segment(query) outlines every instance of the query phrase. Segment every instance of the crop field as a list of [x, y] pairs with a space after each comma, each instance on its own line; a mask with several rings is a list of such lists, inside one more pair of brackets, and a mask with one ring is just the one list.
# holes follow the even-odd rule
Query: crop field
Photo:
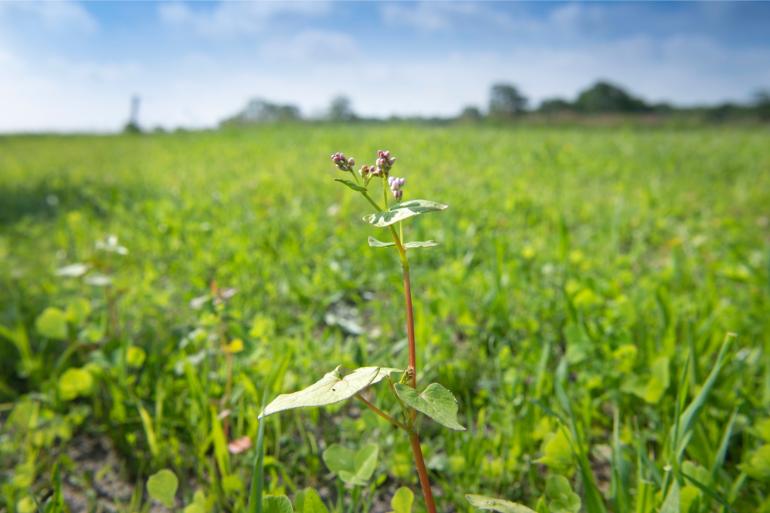
[[[387, 230], [363, 223], [372, 206], [332, 179], [343, 177], [328, 158], [336, 150], [356, 157], [357, 165], [373, 162], [377, 149], [388, 149], [398, 158], [392, 172], [407, 179], [405, 199], [423, 198], [448, 204], [450, 208], [403, 222], [406, 240], [437, 240], [439, 246], [410, 250], [419, 389], [435, 381], [455, 393], [463, 431], [452, 431], [423, 416], [416, 421], [439, 512], [472, 512], [465, 494], [482, 494], [522, 504], [541, 513], [770, 512], [770, 132], [736, 128], [668, 129], [296, 124], [230, 131], [108, 136], [13, 136], [0, 138], [0, 512], [71, 511], [246, 511], [255, 464], [260, 410], [279, 394], [303, 389], [337, 367], [407, 367], [407, 343], [398, 254], [367, 245], [368, 236], [387, 239]], [[391, 498], [401, 486], [414, 491], [413, 512], [426, 511], [407, 437], [359, 402], [292, 410], [264, 418], [264, 493], [294, 497], [309, 486], [317, 490], [330, 512], [408, 512]], [[400, 408], [381, 383], [364, 394], [388, 413]], [[365, 453], [368, 469], [352, 456], [334, 464], [327, 449], [333, 446], [344, 454]]]

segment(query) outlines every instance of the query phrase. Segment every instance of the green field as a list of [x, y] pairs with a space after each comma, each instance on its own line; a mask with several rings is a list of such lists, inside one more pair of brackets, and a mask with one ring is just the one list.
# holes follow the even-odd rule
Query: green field
[[[436, 239], [440, 246], [411, 252], [420, 383], [440, 382], [457, 395], [464, 432], [452, 432], [425, 418], [419, 427], [440, 512], [471, 512], [463, 494], [476, 493], [506, 498], [545, 512], [575, 511], [544, 492], [548, 476], [566, 476], [586, 512], [770, 512], [770, 133], [765, 130], [719, 129], [677, 130], [295, 125], [237, 131], [121, 136], [22, 136], [0, 137], [0, 511], [32, 512], [57, 490], [77, 507], [126, 512], [162, 508], [145, 495], [147, 476], [167, 467], [180, 477], [175, 509], [181, 511], [197, 491], [199, 511], [245, 511], [255, 452], [229, 453], [227, 441], [256, 436], [262, 401], [306, 386], [340, 364], [349, 370], [364, 365], [406, 366], [406, 345], [398, 258], [388, 250], [368, 248], [367, 203], [332, 180], [340, 175], [328, 158], [341, 150], [365, 164], [382, 147], [399, 157], [393, 172], [408, 179], [405, 198], [427, 198], [451, 205], [445, 212], [421, 216], [404, 225], [409, 240]], [[266, 492], [291, 496], [308, 485], [318, 488], [331, 509], [386, 512], [394, 490], [403, 484], [415, 491], [415, 511], [424, 508], [406, 437], [355, 402], [323, 409], [298, 410], [267, 418], [265, 438]], [[368, 441], [380, 444], [378, 466], [368, 486], [347, 490], [325, 466], [321, 452], [335, 442], [355, 449]], [[385, 409], [396, 407], [379, 387], [373, 396]]]

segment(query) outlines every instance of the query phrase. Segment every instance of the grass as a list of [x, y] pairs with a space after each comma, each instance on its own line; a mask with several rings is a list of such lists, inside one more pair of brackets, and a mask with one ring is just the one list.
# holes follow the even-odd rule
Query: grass
[[[770, 133], [737, 129], [659, 130], [378, 126], [270, 126], [244, 131], [136, 136], [0, 137], [0, 510], [34, 511], [35, 501], [80, 493], [91, 507], [110, 496], [120, 511], [147, 510], [143, 480], [165, 466], [179, 475], [178, 508], [201, 500], [213, 511], [246, 511], [255, 451], [232, 454], [227, 442], [247, 435], [256, 441], [259, 406], [279, 393], [302, 388], [339, 364], [352, 368], [407, 359], [396, 255], [367, 247], [366, 204], [339, 188], [328, 155], [339, 150], [363, 159], [388, 147], [399, 159], [393, 172], [408, 179], [407, 198], [426, 197], [451, 205], [441, 216], [421, 216], [406, 235], [410, 240], [438, 239], [440, 247], [415, 251], [411, 259], [419, 362], [431, 362], [420, 378], [423, 384], [436, 380], [457, 393], [465, 433], [446, 432], [425, 421], [421, 430], [440, 511], [470, 511], [464, 493], [492, 495], [557, 511], [544, 492], [549, 476], [567, 476], [585, 511], [639, 512], [654, 511], [770, 511], [770, 252]], [[264, 432], [266, 492], [292, 494], [306, 486], [318, 486], [328, 500], [341, 490], [320, 459], [324, 447], [335, 442], [355, 448], [370, 440], [380, 443], [380, 459], [367, 504], [387, 504], [394, 489], [402, 483], [418, 491], [407, 442], [377, 416], [348, 404], [352, 421], [335, 407], [270, 418]], [[105, 470], [89, 471], [73, 449], [89, 439], [101, 439], [118, 457], [114, 471], [129, 489], [100, 493]], [[56, 271], [79, 262], [89, 266], [84, 277], [61, 276]]]

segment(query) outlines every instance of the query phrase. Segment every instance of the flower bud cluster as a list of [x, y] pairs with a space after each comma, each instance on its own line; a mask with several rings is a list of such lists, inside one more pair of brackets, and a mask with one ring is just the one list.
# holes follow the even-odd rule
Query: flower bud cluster
[[340, 152], [338, 152], [331, 155], [331, 159], [336, 166], [337, 166], [339, 170], [347, 172], [352, 172], [356, 161], [352, 158], [346, 158], [344, 154]]
[[390, 155], [390, 152], [386, 150], [379, 150], [377, 153], [376, 167], [379, 169], [384, 176], [388, 176], [391, 169], [396, 159]]
[[405, 178], [389, 177], [388, 182], [390, 189], [393, 195], [397, 200], [401, 200], [403, 196], [403, 192], [402, 187], [404, 186], [406, 181]]

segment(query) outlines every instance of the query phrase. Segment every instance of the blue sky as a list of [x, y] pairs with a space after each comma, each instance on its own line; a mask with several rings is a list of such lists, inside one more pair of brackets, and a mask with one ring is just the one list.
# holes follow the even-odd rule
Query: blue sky
[[684, 104], [750, 99], [753, 92], [770, 86], [770, 3], [580, 3], [418, 2], [414, 3], [290, 2], [253, 3], [241, 2], [12, 2], [0, 0], [0, 131], [69, 130], [115, 130], [126, 120], [130, 95], [142, 96], [142, 125], [206, 127], [237, 111], [251, 96], [298, 104], [306, 115], [321, 113], [333, 95], [348, 94], [358, 112], [367, 115], [412, 114], [454, 114], [467, 104], [485, 106], [491, 82], [504, 81], [517, 84], [534, 102], [553, 96], [573, 97], [580, 89], [600, 78], [612, 80], [651, 100], [664, 100]]

